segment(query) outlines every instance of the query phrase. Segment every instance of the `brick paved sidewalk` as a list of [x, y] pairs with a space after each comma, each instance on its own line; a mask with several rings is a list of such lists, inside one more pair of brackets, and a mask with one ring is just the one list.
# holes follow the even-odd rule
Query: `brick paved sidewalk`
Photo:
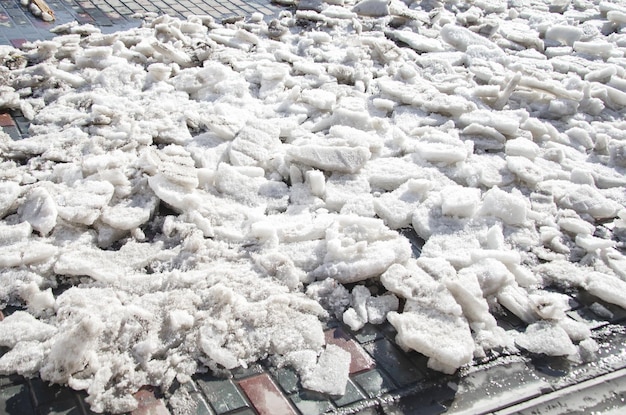
[[12, 45], [18, 47], [27, 41], [48, 39], [54, 36], [49, 30], [56, 26], [74, 21], [84, 24], [92, 24], [99, 27], [105, 34], [138, 26], [140, 21], [132, 16], [138, 14], [151, 12], [185, 18], [191, 15], [209, 15], [218, 20], [239, 15], [245, 16], [257, 12], [267, 16], [272, 16], [278, 13], [282, 8], [273, 4], [268, 0], [48, 0], [47, 4], [54, 10], [56, 20], [52, 22], [46, 22], [32, 15], [27, 8], [21, 6], [20, 0], [0, 0], [0, 44]]

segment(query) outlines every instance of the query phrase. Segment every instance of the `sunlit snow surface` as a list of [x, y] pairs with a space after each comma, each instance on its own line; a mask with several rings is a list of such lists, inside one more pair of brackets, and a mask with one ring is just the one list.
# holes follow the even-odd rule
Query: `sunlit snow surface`
[[[91, 26], [62, 26], [57, 38], [16, 49], [0, 45], [0, 109], [20, 110], [31, 122], [30, 138], [15, 142], [0, 132], [0, 303], [23, 307], [0, 322], [0, 344], [11, 350], [0, 358], [0, 373], [40, 374], [43, 379], [86, 390], [93, 410], [121, 412], [137, 404], [131, 394], [146, 383], [166, 388], [176, 379], [183, 383], [200, 367], [231, 369], [264, 358], [295, 367], [307, 388], [335, 394], [344, 392], [350, 357], [334, 346], [325, 347], [322, 321], [334, 315], [353, 329], [387, 320], [398, 330], [397, 344], [429, 356], [429, 367], [449, 373], [492, 351], [525, 351], [560, 356], [591, 356], [597, 347], [586, 326], [566, 317], [567, 298], [544, 287], [580, 287], [607, 302], [626, 307], [626, 177], [626, 31], [626, 6], [619, 2], [561, 1], [390, 2], [366, 0], [356, 5], [337, 0], [329, 4], [311, 1], [269, 23], [256, 16], [224, 27], [199, 16], [181, 21], [162, 16], [137, 29], [104, 36]], [[503, 306], [529, 325], [517, 336], [498, 327], [493, 314]], [[426, 242], [418, 260], [403, 233], [408, 227]], [[364, 281], [378, 280], [382, 289], [372, 294]]]

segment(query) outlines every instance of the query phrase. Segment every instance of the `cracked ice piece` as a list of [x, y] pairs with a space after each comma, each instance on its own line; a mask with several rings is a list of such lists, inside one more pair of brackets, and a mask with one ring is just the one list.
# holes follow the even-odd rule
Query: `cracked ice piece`
[[428, 367], [450, 374], [460, 367], [471, 362], [475, 345], [467, 321], [461, 317], [443, 313], [435, 309], [421, 308], [415, 308], [408, 312], [400, 313], [390, 312], [387, 317], [389, 321], [398, 331], [396, 338], [397, 344], [404, 348], [412, 349], [429, 357]]
[[304, 388], [331, 395], [341, 396], [345, 393], [349, 372], [351, 357], [350, 353], [335, 345], [329, 344], [321, 354], [316, 364], [310, 372], [304, 374], [302, 378], [302, 385]]
[[354, 173], [359, 171], [371, 157], [371, 152], [365, 147], [328, 146], [310, 145], [303, 145], [289, 148], [287, 153], [292, 159], [300, 163], [314, 167], [322, 170], [346, 173]]
[[38, 232], [43, 235], [47, 235], [56, 225], [58, 212], [54, 201], [46, 189], [39, 187], [32, 190], [23, 204], [18, 208], [18, 212], [22, 221], [28, 222]]
[[60, 191], [56, 198], [58, 215], [66, 221], [86, 225], [91, 225], [100, 217], [102, 208], [108, 204], [112, 197], [115, 189], [113, 185], [107, 181], [84, 180], [76, 183], [72, 188], [66, 187]]
[[554, 322], [543, 321], [539, 321], [528, 326], [525, 332], [520, 334], [515, 341], [518, 346], [532, 353], [539, 353], [551, 356], [566, 356], [576, 353], [576, 348], [565, 330]]

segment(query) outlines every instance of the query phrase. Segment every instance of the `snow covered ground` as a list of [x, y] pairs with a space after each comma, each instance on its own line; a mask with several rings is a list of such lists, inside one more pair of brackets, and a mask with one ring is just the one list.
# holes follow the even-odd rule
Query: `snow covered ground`
[[[57, 38], [24, 46], [23, 51], [0, 45], [0, 109], [20, 110], [31, 122], [30, 138], [15, 142], [0, 132], [0, 307], [23, 306], [0, 322], [0, 345], [11, 349], [0, 358], [0, 373], [40, 374], [43, 379], [88, 391], [93, 411], [127, 411], [137, 404], [131, 394], [146, 383], [166, 389], [175, 379], [184, 382], [200, 368], [231, 369], [269, 356], [277, 365], [293, 365], [307, 388], [335, 395], [344, 393], [350, 356], [337, 346], [324, 346], [323, 321], [335, 316], [354, 329], [388, 320], [398, 331], [397, 344], [429, 356], [429, 367], [448, 373], [490, 353], [532, 352], [578, 359], [592, 356], [597, 346], [587, 326], [568, 318], [566, 297], [545, 287], [582, 288], [605, 301], [626, 308], [626, 119], [626, 6], [621, 2], [580, 0], [434, 1], [365, 0], [360, 2], [301, 0], [297, 9], [267, 23], [259, 16], [222, 26], [203, 16], [181, 21], [164, 16], [149, 20], [142, 28], [106, 35], [91, 26], [61, 25]], [[529, 325], [524, 333], [502, 330], [492, 314], [504, 307]], [[413, 257], [410, 243], [400, 231], [412, 228], [425, 241], [420, 258]]]

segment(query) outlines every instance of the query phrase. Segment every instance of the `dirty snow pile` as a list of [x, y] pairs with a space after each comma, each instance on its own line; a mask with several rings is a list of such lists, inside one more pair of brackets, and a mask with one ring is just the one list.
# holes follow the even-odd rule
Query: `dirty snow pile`
[[[0, 110], [18, 110], [31, 121], [30, 137], [16, 142], [0, 132], [0, 307], [17, 306], [0, 324], [0, 345], [8, 349], [0, 359], [1, 373], [39, 374], [44, 379], [87, 391], [93, 411], [128, 411], [137, 404], [131, 394], [147, 383], [167, 389], [175, 380], [183, 383], [203, 367], [218, 372], [263, 359], [296, 368], [305, 388], [340, 396], [345, 390], [350, 354], [335, 346], [325, 346], [324, 321], [334, 316], [355, 330], [387, 320], [397, 329], [397, 344], [428, 356], [430, 368], [449, 373], [491, 353], [523, 351], [576, 358], [592, 355], [597, 347], [587, 326], [568, 317], [567, 297], [550, 288], [583, 289], [605, 301], [626, 308], [626, 120], [626, 6], [620, 2], [578, 0], [434, 1], [365, 0], [359, 3], [304, 0], [269, 23], [258, 16], [221, 25], [204, 16], [181, 21], [164, 16], [148, 20], [141, 28], [105, 35], [94, 27], [71, 24], [57, 27], [57, 38], [26, 45], [23, 50], [0, 47]], [[494, 317], [506, 309], [528, 324], [525, 332], [504, 331]], [[406, 235], [413, 233], [425, 242], [418, 259]]]

